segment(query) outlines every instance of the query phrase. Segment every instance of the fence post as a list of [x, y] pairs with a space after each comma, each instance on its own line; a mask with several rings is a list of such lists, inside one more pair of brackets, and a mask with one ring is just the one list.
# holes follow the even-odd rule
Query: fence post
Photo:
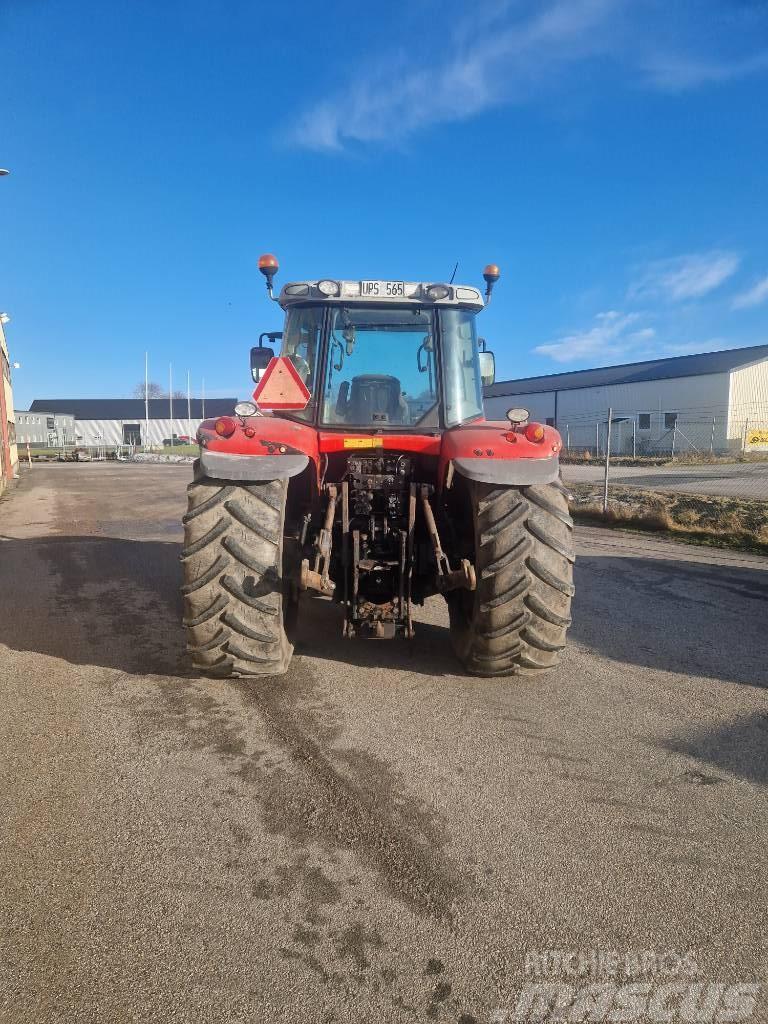
[[716, 417], [713, 415], [711, 432], [710, 449], [710, 454], [713, 455], [714, 453], [714, 443], [716, 424]]
[[612, 408], [608, 409], [608, 416], [606, 438], [605, 468], [604, 483], [603, 512], [606, 513], [608, 509], [608, 483], [610, 462], [611, 440]]
[[570, 446], [570, 437], [569, 426], [570, 425], [566, 424], [566, 451], [569, 452]]
[[633, 460], [637, 458], [636, 443], [636, 419], [633, 419], [632, 449], [633, 453]]
[[677, 424], [676, 419], [673, 428], [672, 440], [671, 453], [671, 457], [673, 461], [675, 457], [676, 446]]
[[747, 446], [747, 441], [749, 420], [747, 419], [745, 422], [744, 428], [743, 447], [743, 452], [746, 452]]
[[599, 422], [596, 422], [596, 431], [595, 458], [599, 457]]

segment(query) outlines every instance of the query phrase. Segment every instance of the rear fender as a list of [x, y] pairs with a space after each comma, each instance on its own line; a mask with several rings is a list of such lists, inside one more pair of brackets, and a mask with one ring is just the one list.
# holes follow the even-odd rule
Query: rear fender
[[[538, 443], [530, 442], [521, 430], [511, 430], [509, 423], [482, 421], [450, 429], [443, 434], [438, 475], [439, 487], [445, 486], [449, 479], [449, 473], [455, 472], [469, 479], [485, 483], [513, 486], [529, 486], [554, 482], [559, 478], [559, 453], [563, 445], [559, 434], [553, 427], [544, 427], [544, 439]], [[515, 440], [508, 440], [505, 435], [514, 435]]]
[[313, 427], [276, 416], [257, 416], [240, 418], [231, 416], [238, 426], [230, 437], [222, 437], [215, 432], [215, 420], [205, 420], [198, 429], [197, 439], [201, 449], [199, 471], [204, 475], [218, 479], [242, 481], [255, 481], [290, 478], [302, 473], [311, 462], [315, 479], [319, 479], [319, 461], [317, 432]]

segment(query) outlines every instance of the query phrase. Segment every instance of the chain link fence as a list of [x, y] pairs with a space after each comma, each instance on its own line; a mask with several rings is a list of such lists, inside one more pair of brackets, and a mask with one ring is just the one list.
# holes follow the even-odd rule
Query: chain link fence
[[768, 418], [740, 417], [699, 409], [665, 413], [630, 413], [612, 409], [559, 425], [564, 445], [561, 459], [563, 478], [572, 494], [572, 508], [577, 516], [648, 529], [668, 530], [686, 535], [690, 539], [748, 548], [768, 554]]
[[573, 455], [588, 453], [590, 457], [600, 458], [607, 450], [610, 414], [611, 451], [614, 456], [649, 457], [675, 457], [687, 455], [705, 457], [761, 454], [768, 458], [768, 415], [764, 418], [749, 417], [737, 418], [721, 415], [687, 415], [681, 412], [631, 414], [613, 410], [606, 410], [597, 416], [567, 422], [560, 427], [566, 453]]
[[25, 443], [19, 445], [19, 457], [22, 468], [31, 466], [36, 462], [77, 462], [130, 461], [140, 456], [152, 456], [169, 458], [176, 455], [185, 458], [198, 453], [197, 445], [175, 442], [171, 445], [105, 444], [93, 445], [73, 444], [69, 443], [45, 446]]

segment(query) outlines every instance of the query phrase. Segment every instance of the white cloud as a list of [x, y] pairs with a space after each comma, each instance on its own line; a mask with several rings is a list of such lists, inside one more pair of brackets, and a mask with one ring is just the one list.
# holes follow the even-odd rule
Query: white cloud
[[447, 59], [431, 63], [422, 57], [414, 67], [412, 47], [405, 54], [391, 53], [382, 56], [354, 78], [348, 92], [319, 102], [303, 114], [291, 135], [291, 140], [310, 149], [337, 150], [348, 140], [359, 142], [391, 141], [408, 136], [426, 124], [463, 120], [530, 90], [532, 83], [553, 73], [558, 67], [596, 52], [593, 32], [616, 5], [617, 0], [572, 0], [568, 2], [551, 2], [531, 16], [500, 27], [499, 18], [489, 18], [483, 32], [472, 35], [461, 30]]
[[552, 342], [538, 346], [533, 350], [537, 354], [546, 356], [561, 364], [589, 358], [593, 361], [601, 364], [645, 348], [655, 337], [655, 330], [651, 327], [635, 327], [641, 315], [637, 313], [624, 313], [613, 310], [597, 314], [594, 325], [585, 330], [563, 336]]
[[654, 55], [645, 64], [645, 69], [649, 82], [660, 89], [673, 92], [745, 77], [758, 73], [768, 68], [768, 51], [763, 51], [749, 57], [732, 61], [708, 61], [672, 54]]
[[768, 275], [759, 281], [750, 289], [736, 296], [732, 303], [732, 309], [741, 309], [754, 307], [760, 305], [768, 299]]
[[[414, 48], [412, 24], [400, 43], [394, 39], [388, 50], [360, 55], [360, 62], [350, 69], [348, 86], [333, 95], [319, 98], [295, 120], [287, 140], [306, 148], [330, 152], [342, 150], [348, 143], [394, 144], [431, 124], [460, 122], [498, 105], [529, 102], [563, 87], [565, 74], [581, 65], [590, 64], [588, 78], [594, 79], [593, 70], [610, 70], [646, 87], [666, 91], [690, 89], [768, 70], [768, 51], [748, 52], [757, 31], [754, 24], [735, 14], [728, 16], [726, 29], [710, 32], [695, 4], [682, 1], [674, 19], [669, 18], [667, 5], [661, 0], [636, 5], [617, 0], [489, 0], [470, 15], [457, 15], [450, 1], [436, 5], [432, 16], [440, 22], [439, 48], [427, 33]], [[720, 12], [712, 10], [713, 22]], [[443, 25], [453, 26], [453, 35]]]
[[661, 356], [675, 356], [720, 351], [736, 347], [733, 342], [722, 338], [712, 338], [704, 341], [696, 341], [681, 343], [665, 344], [659, 354]]
[[702, 297], [717, 288], [735, 273], [740, 263], [740, 257], [732, 252], [713, 251], [702, 253], [696, 253], [649, 263], [629, 289], [629, 297], [660, 297], [673, 302]]

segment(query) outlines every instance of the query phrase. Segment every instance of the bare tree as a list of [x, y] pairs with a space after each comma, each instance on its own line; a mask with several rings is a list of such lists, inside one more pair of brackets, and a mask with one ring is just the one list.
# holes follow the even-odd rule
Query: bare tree
[[[153, 399], [167, 397], [167, 391], [158, 383], [150, 380], [146, 386], [146, 397]], [[145, 399], [145, 381], [140, 381], [133, 390], [132, 397], [140, 399]]]
[[[147, 397], [151, 399], [169, 399], [169, 394], [168, 389], [154, 381], [149, 381], [147, 387]], [[132, 394], [132, 398], [145, 399], [145, 383], [141, 382], [134, 387]], [[174, 389], [171, 397], [175, 400], [183, 400], [187, 398], [186, 393], [179, 389]]]

